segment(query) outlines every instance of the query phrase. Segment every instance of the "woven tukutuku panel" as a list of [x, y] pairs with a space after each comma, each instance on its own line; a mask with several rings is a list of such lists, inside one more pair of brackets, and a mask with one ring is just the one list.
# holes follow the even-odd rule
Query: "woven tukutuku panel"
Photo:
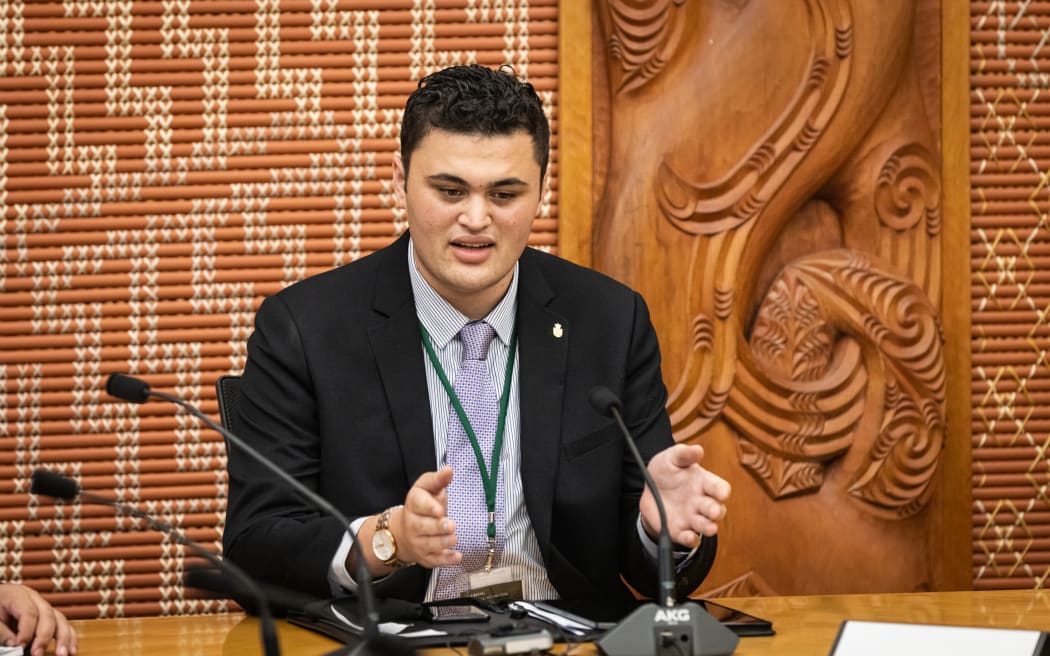
[[[29, 475], [41, 466], [74, 475], [86, 489], [128, 502], [179, 526], [191, 537], [219, 552], [225, 512], [225, 455], [221, 439], [162, 402], [136, 406], [110, 400], [102, 387], [109, 372], [130, 372], [217, 415], [214, 383], [219, 374], [241, 372], [254, 312], [263, 297], [307, 276], [356, 259], [391, 242], [404, 228], [389, 183], [402, 106], [421, 75], [453, 63], [509, 64], [536, 86], [553, 118], [556, 114], [557, 0], [207, 0], [30, 2], [0, 1], [0, 386], [0, 580], [26, 582], [74, 618], [223, 611], [228, 606], [183, 589], [179, 580], [188, 559], [181, 547], [104, 507], [56, 504], [29, 494]], [[530, 243], [543, 249], [556, 247], [557, 149], [551, 179]]]
[[1045, 45], [1050, 29], [1050, 0], [1028, 2], [971, 2], [971, 93], [972, 293], [973, 575], [975, 589], [1046, 587], [1050, 566], [1050, 504], [1046, 493], [1050, 472], [1050, 365], [1048, 361], [1050, 298], [1050, 188], [1047, 177], [1050, 166], [1050, 52]]

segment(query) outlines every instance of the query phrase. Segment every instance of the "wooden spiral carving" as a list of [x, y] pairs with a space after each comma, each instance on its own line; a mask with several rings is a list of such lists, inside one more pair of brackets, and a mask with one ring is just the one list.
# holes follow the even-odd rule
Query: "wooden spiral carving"
[[[927, 84], [936, 39], [929, 38], [938, 12], [917, 2], [875, 3], [863, 0], [717, 0], [690, 2], [607, 0], [601, 3], [609, 119], [598, 138], [601, 209], [595, 223], [595, 265], [646, 294], [661, 341], [665, 377], [671, 384], [667, 406], [676, 440], [703, 444], [706, 464], [733, 483], [735, 506], [719, 533], [724, 545], [713, 590], [726, 590], [756, 573], [784, 593], [918, 589], [928, 584], [932, 566], [921, 550], [932, 522], [927, 509], [945, 438], [945, 359], [936, 303], [941, 295], [941, 188], [936, 119], [938, 93]], [[864, 549], [902, 554], [899, 568], [875, 574]], [[819, 567], [784, 561], [785, 544], [800, 554], [819, 553]], [[774, 545], [765, 543], [770, 534], [786, 537]]]
[[875, 198], [876, 214], [883, 224], [900, 231], [911, 229], [922, 221], [931, 236], [940, 233], [940, 205], [941, 189], [939, 175], [932, 162], [932, 156], [925, 148], [913, 143], [898, 148], [885, 163], [879, 175]]
[[[810, 256], [792, 264], [781, 274], [760, 309], [752, 332], [751, 351], [758, 368], [749, 368], [730, 392], [725, 417], [739, 430], [741, 460], [775, 497], [819, 488], [823, 479], [818, 464], [840, 454], [851, 445], [864, 400], [860, 393], [844, 394], [843, 381], [866, 382], [865, 368], [879, 366], [888, 384], [881, 428], [850, 493], [876, 514], [902, 517], [914, 514], [924, 504], [944, 438], [944, 360], [936, 310], [923, 291], [910, 281], [883, 270], [859, 253], [842, 250]], [[836, 357], [836, 341], [851, 342], [848, 361]], [[861, 350], [873, 355], [860, 361]], [[851, 388], [858, 393], [865, 385]]]

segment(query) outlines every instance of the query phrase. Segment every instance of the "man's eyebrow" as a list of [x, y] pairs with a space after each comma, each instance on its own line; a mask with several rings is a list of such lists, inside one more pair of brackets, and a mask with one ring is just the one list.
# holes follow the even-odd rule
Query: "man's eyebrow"
[[490, 188], [495, 187], [520, 186], [527, 186], [528, 182], [515, 177], [505, 178], [494, 182], [489, 185]]
[[[455, 175], [443, 173], [431, 175], [424, 178], [431, 183], [439, 183], [452, 184], [462, 186], [470, 186], [465, 180]], [[497, 180], [488, 184], [487, 188], [509, 187], [516, 186], [528, 186], [527, 182], [519, 178], [513, 177]]]
[[459, 177], [449, 174], [440, 173], [438, 174], [430, 175], [425, 178], [428, 182], [435, 183], [443, 183], [454, 184], [463, 186], [467, 186], [466, 181]]

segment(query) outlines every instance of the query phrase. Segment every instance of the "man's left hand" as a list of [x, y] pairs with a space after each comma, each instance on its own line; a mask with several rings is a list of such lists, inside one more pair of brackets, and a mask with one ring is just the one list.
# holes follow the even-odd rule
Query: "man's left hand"
[[[725, 517], [727, 501], [731, 490], [728, 482], [700, 465], [705, 451], [698, 445], [677, 444], [656, 454], [649, 463], [648, 470], [658, 489], [664, 505], [668, 520], [668, 529], [672, 542], [688, 547], [695, 546], [701, 535], [712, 536], [717, 533], [719, 521]], [[651, 492], [646, 485], [640, 503], [640, 509], [643, 527], [650, 536], [658, 536], [661, 523], [656, 504]]]

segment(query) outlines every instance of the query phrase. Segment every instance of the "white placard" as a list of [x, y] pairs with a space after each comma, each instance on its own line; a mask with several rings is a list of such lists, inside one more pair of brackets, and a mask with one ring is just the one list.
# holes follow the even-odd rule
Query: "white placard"
[[1040, 631], [878, 622], [860, 621], [845, 621], [842, 626], [830, 656], [922, 656], [1038, 656], [1045, 635]]

